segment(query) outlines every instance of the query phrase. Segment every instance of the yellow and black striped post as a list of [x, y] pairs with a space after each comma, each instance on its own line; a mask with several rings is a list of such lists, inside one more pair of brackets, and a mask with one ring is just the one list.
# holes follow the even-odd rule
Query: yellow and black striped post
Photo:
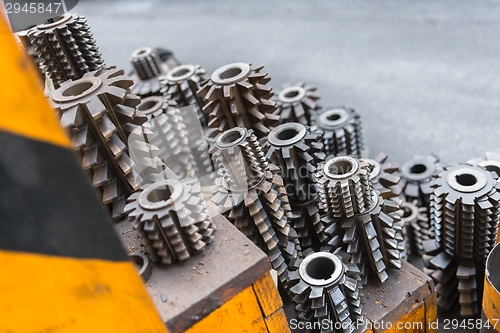
[[63, 332], [95, 333], [100, 332], [167, 332], [133, 264], [128, 258], [92, 187], [72, 152], [69, 141], [59, 124], [54, 113], [43, 96], [35, 68], [30, 59], [19, 50], [3, 16], [0, 15], [0, 286], [0, 333]]
[[500, 271], [499, 267], [500, 259], [500, 246], [498, 243], [489, 254], [486, 262], [486, 266], [482, 308], [482, 314], [483, 324], [481, 328], [481, 333], [496, 332], [500, 332]]

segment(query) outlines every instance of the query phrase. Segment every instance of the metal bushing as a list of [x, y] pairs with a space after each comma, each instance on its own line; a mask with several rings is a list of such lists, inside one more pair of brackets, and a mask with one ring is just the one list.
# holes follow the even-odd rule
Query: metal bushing
[[221, 67], [213, 72], [210, 79], [202, 83], [197, 93], [206, 103], [203, 107], [203, 112], [208, 118], [208, 127], [216, 129], [218, 134], [234, 127], [242, 127], [252, 129], [259, 139], [269, 134], [270, 128], [278, 125], [279, 117], [272, 114], [276, 109], [276, 103], [270, 100], [274, 94], [272, 89], [266, 85], [270, 80], [269, 74], [259, 72], [264, 66], [252, 66], [246, 63], [233, 63]]
[[438, 254], [430, 260], [430, 265], [437, 270], [432, 276], [436, 284], [436, 289], [438, 293], [438, 306], [445, 309], [451, 308], [458, 297], [462, 316], [475, 316], [479, 311], [481, 300], [481, 295], [478, 289], [482, 282], [485, 262], [488, 254], [494, 247], [498, 231], [498, 221], [500, 217], [500, 192], [493, 174], [482, 167], [465, 164], [445, 168], [432, 183], [433, 192], [431, 198], [431, 226], [435, 231], [435, 242]]
[[85, 73], [91, 72], [102, 68], [104, 62], [86, 20], [84, 16], [67, 13], [53, 19], [53, 21], [32, 28], [27, 32], [30, 42], [37, 54], [42, 72], [47, 74], [51, 78], [54, 85], [57, 89], [64, 82], [68, 80], [75, 80], [83, 77]]
[[136, 266], [138, 271], [138, 274], [142, 279], [144, 283], [148, 282], [152, 274], [153, 268], [153, 267], [148, 258], [148, 257], [141, 253], [137, 253], [133, 254], [127, 254]]
[[316, 92], [316, 87], [306, 85], [304, 82], [300, 82], [294, 85], [285, 84], [282, 89], [277, 95], [277, 108], [274, 114], [279, 116], [282, 123], [297, 122], [309, 126], [311, 125], [311, 119], [316, 116], [316, 111], [320, 109], [320, 105], [315, 102], [321, 97]]
[[359, 156], [363, 147], [363, 141], [362, 137], [360, 116], [356, 113], [354, 109], [347, 109], [339, 106], [339, 108], [331, 109], [323, 111], [316, 116], [312, 125], [312, 130], [317, 131], [322, 133], [325, 152], [330, 157], [342, 155], [346, 155]]
[[[355, 264], [343, 262], [341, 256], [325, 251], [308, 253], [304, 259], [299, 260], [293, 265], [290, 273], [289, 292], [295, 305], [300, 320], [304, 320], [319, 324], [324, 320], [329, 320], [337, 327], [342, 327], [344, 332], [351, 332], [356, 326], [357, 321], [363, 318], [361, 299], [361, 287], [359, 271]], [[343, 257], [350, 257], [343, 253]]]
[[126, 210], [129, 214], [129, 219], [133, 224], [134, 229], [138, 231], [141, 241], [150, 257], [153, 261], [168, 264], [178, 261], [184, 261], [204, 249], [206, 245], [213, 241], [213, 228], [200, 185], [193, 181], [160, 180], [129, 196]]
[[124, 209], [126, 197], [138, 189], [143, 180], [133, 170], [133, 165], [128, 152], [128, 134], [137, 129], [147, 118], [140, 113], [135, 108], [141, 101], [135, 96], [128, 93], [132, 80], [124, 74], [122, 70], [108, 68], [86, 74], [83, 78], [63, 83], [59, 89], [51, 92], [49, 96], [61, 118], [61, 125], [65, 128], [72, 138], [72, 143], [80, 154], [83, 168], [91, 173], [93, 186], [102, 190], [102, 202], [110, 207], [114, 219], [118, 219], [124, 216]]
[[326, 237], [323, 232], [325, 227], [321, 221], [320, 214], [317, 204], [319, 200], [315, 174], [317, 165], [324, 160], [325, 156], [319, 133], [310, 132], [309, 128], [299, 123], [286, 123], [277, 127], [270, 132], [266, 141], [263, 145], [263, 149], [269, 162], [280, 168], [285, 188], [291, 203], [293, 216], [292, 226], [297, 233], [303, 248], [313, 247], [318, 250], [321, 243]]
[[280, 282], [286, 284], [288, 264], [292, 259], [296, 259], [300, 253], [301, 249], [295, 230], [289, 226], [293, 216], [282, 178], [278, 174], [279, 168], [267, 162], [257, 138], [251, 130], [237, 127], [226, 131], [218, 135], [211, 149], [220, 177], [216, 179], [216, 184], [212, 189], [212, 201], [219, 211], [223, 214], [244, 234], [258, 246], [265, 251], [269, 258], [273, 268], [277, 271]]

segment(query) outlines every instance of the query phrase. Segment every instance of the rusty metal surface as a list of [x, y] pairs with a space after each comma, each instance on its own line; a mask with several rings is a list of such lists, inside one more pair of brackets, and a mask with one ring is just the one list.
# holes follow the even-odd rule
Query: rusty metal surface
[[[189, 261], [166, 267], [153, 264], [153, 272], [146, 286], [163, 320], [171, 332], [181, 332], [186, 330], [236, 295], [245, 288], [251, 285], [271, 269], [267, 256], [225, 219], [209, 206], [209, 212], [213, 223], [217, 229], [216, 236], [213, 243], [202, 252], [192, 257]], [[127, 221], [122, 221], [114, 225], [127, 250], [130, 254], [145, 253], [137, 234], [133, 230], [132, 225]]]

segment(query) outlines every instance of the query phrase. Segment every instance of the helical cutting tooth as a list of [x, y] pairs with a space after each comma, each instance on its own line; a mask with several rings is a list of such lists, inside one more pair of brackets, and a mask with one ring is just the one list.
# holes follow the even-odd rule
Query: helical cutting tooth
[[224, 132], [219, 135], [211, 149], [216, 163], [219, 176], [216, 180], [216, 185], [212, 187], [212, 201], [231, 222], [250, 239], [267, 253], [273, 267], [277, 271], [280, 282], [285, 286], [288, 273], [288, 263], [298, 257], [301, 249], [295, 241], [296, 235], [290, 227], [291, 209], [281, 176], [278, 175], [279, 168], [267, 162], [263, 154], [259, 143], [252, 131], [244, 128], [236, 128]]
[[[56, 110], [60, 116], [62, 125], [72, 137], [72, 142], [81, 157], [82, 167], [91, 172], [94, 187], [101, 189], [103, 196], [102, 201], [110, 207], [114, 219], [119, 219], [125, 215], [124, 208], [125, 198], [138, 189], [144, 180], [134, 170], [134, 164], [128, 154], [127, 128], [134, 130], [140, 127], [140, 123], [144, 120], [135, 109], [134, 96], [128, 93], [132, 81], [120, 70], [113, 68], [107, 68], [87, 73], [79, 80], [63, 82], [60, 88], [50, 93], [50, 97]], [[129, 104], [130, 113], [126, 119], [121, 117], [115, 112], [125, 103]]]
[[89, 29], [86, 19], [80, 15], [67, 13], [53, 19], [53, 22], [47, 22], [32, 28], [27, 33], [28, 37], [39, 59], [42, 72], [47, 74], [52, 80], [53, 84], [57, 88], [64, 82], [68, 80], [74, 80], [82, 78], [85, 73], [95, 71], [103, 67], [104, 62]]
[[356, 113], [354, 109], [349, 109], [342, 107], [321, 111], [313, 118], [311, 130], [322, 133], [324, 147], [326, 155], [330, 157], [346, 155], [359, 156], [363, 148], [363, 141], [362, 137], [360, 116]]
[[[184, 64], [175, 67], [171, 69], [159, 79], [162, 85], [161, 94], [176, 102], [179, 107], [194, 105], [198, 116], [198, 122], [204, 126], [208, 125], [202, 110], [205, 103], [201, 97], [197, 96], [197, 92], [200, 88], [200, 83], [204, 81], [205, 70], [199, 65]], [[198, 140], [202, 138], [195, 138]]]
[[[352, 256], [352, 262], [358, 264], [362, 272], [361, 277], [363, 282], [366, 282], [368, 273], [374, 275], [383, 283], [388, 277], [386, 268], [394, 268], [399, 269], [401, 265], [400, 258], [403, 249], [400, 245], [402, 238], [402, 228], [400, 224], [399, 209], [398, 203], [389, 199], [384, 200], [378, 190], [374, 190], [370, 177], [370, 164], [365, 161], [346, 156], [333, 158], [320, 165], [316, 174], [322, 207], [328, 213], [321, 219], [326, 226], [325, 233], [327, 237], [324, 244], [340, 247]], [[365, 271], [365, 262], [367, 266]]]
[[[360, 272], [356, 265], [348, 262], [350, 256], [337, 250], [332, 254], [328, 249], [323, 249], [319, 252], [306, 251], [304, 258], [293, 262], [290, 267], [291, 271], [288, 280], [288, 289], [300, 320], [306, 320], [315, 323], [320, 323], [326, 320], [336, 327], [342, 327], [344, 332], [353, 332], [357, 321], [363, 319], [362, 305], [360, 300], [361, 294]], [[309, 269], [312, 265], [317, 268], [315, 270]]]
[[304, 125], [297, 123], [287, 123], [277, 127], [271, 131], [263, 145], [265, 156], [270, 163], [278, 167], [284, 184], [284, 190], [283, 197], [290, 199], [293, 218], [290, 225], [297, 233], [302, 248], [308, 248], [312, 246], [316, 249], [320, 248], [320, 243], [326, 239], [324, 232], [324, 225], [321, 221], [320, 214], [317, 204], [319, 199], [315, 175], [317, 164], [325, 158], [321, 143], [317, 144], [320, 134], [312, 132]]
[[430, 242], [434, 242], [436, 250], [428, 244], [424, 243], [431, 251], [436, 252], [428, 263], [432, 268], [436, 269], [432, 276], [437, 285], [436, 289], [438, 293], [438, 305], [445, 309], [451, 308], [458, 298], [461, 315], [469, 317], [478, 314], [481, 302], [481, 294], [478, 290], [478, 285], [482, 284], [487, 253], [491, 251], [495, 243], [491, 236], [496, 239], [498, 227], [500, 200], [500, 193], [496, 185], [497, 175], [494, 161], [488, 166], [483, 159], [478, 158], [461, 165], [446, 167], [432, 183], [433, 193], [431, 197], [431, 224], [435, 231], [435, 240]]
[[321, 108], [317, 102], [320, 98], [319, 94], [316, 91], [316, 87], [308, 85], [303, 82], [299, 82], [293, 85], [287, 84], [284, 85], [282, 90], [277, 93], [275, 100], [277, 104], [277, 110], [272, 114], [279, 116], [282, 123], [288, 123], [295, 122], [307, 126], [311, 126], [312, 124], [311, 120], [316, 116], [316, 112]]
[[257, 138], [261, 138], [267, 135], [272, 127], [279, 125], [279, 116], [272, 114], [276, 109], [276, 103], [270, 100], [273, 95], [273, 90], [264, 85], [270, 81], [270, 77], [265, 73], [260, 72], [263, 66], [255, 66], [245, 63], [232, 63], [219, 68], [212, 74], [210, 78], [201, 83], [197, 94], [205, 103], [202, 110], [208, 119], [208, 126], [215, 129], [217, 134], [235, 127], [245, 127], [253, 130]]
[[177, 261], [186, 261], [193, 255], [203, 250], [207, 244], [212, 243], [214, 228], [210, 220], [206, 204], [201, 192], [197, 190], [200, 186], [194, 181], [185, 181], [167, 180], [158, 178], [156, 182], [145, 186], [138, 192], [131, 196], [125, 209], [129, 214], [129, 219], [140, 236], [141, 242], [152, 260], [167, 265]]
[[130, 61], [135, 71], [131, 75], [134, 80], [134, 84], [131, 88], [131, 92], [141, 97], [146, 97], [154, 95], [161, 95], [160, 91], [162, 87], [159, 78], [169, 71], [172, 68], [180, 64], [178, 62], [170, 53], [167, 60], [163, 60], [160, 53], [160, 50], [150, 47], [141, 47], [133, 52], [130, 57]]
[[429, 207], [432, 190], [431, 185], [433, 175], [434, 175], [443, 170], [439, 163], [439, 159], [436, 155], [430, 154], [428, 155], [415, 155], [401, 166], [401, 180], [400, 185], [403, 190], [403, 193], [407, 202], [411, 202], [416, 199], [418, 207]]
[[[184, 64], [175, 67], [171, 69], [164, 75], [159, 78], [162, 85], [161, 92], [164, 98], [177, 104], [181, 110], [181, 114], [187, 131], [189, 144], [194, 160], [197, 172], [197, 176], [203, 184], [208, 183], [213, 183], [214, 173], [214, 166], [209, 151], [209, 146], [204, 134], [204, 130], [208, 126], [203, 110], [205, 103], [203, 99], [195, 93], [200, 89], [200, 83], [205, 80], [203, 78], [205, 71], [200, 65], [195, 65]], [[185, 106], [193, 106], [188, 108]]]

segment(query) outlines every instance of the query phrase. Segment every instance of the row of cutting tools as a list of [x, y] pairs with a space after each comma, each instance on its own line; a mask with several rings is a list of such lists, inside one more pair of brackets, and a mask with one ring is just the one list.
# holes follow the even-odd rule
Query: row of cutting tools
[[92, 182], [115, 220], [129, 216], [151, 260], [165, 264], [187, 259], [212, 241], [214, 234], [203, 193], [204, 186], [211, 185], [211, 203], [232, 223], [267, 254], [280, 283], [290, 296], [300, 319], [314, 321], [326, 319], [342, 323], [346, 331], [351, 331], [355, 322], [362, 317], [362, 287], [371, 277], [385, 283], [392, 269], [401, 268], [401, 259], [411, 255], [423, 258], [425, 270], [435, 280], [439, 307], [447, 310], [458, 304], [463, 317], [479, 314], [486, 257], [496, 243], [500, 206], [498, 178], [500, 174], [500, 154], [490, 153], [462, 164], [442, 168], [436, 155], [416, 156], [399, 167], [384, 154], [371, 154], [363, 149], [360, 115], [355, 110], [342, 107], [322, 110], [315, 87], [300, 83], [285, 86], [277, 95], [269, 85], [270, 77], [258, 66], [245, 63], [235, 63], [220, 67], [207, 78], [201, 65], [181, 64], [169, 51], [147, 47], [136, 50], [131, 56], [133, 71], [130, 75], [104, 62], [85, 18], [76, 14], [67, 14], [18, 34], [24, 48], [38, 64], [48, 95]]

